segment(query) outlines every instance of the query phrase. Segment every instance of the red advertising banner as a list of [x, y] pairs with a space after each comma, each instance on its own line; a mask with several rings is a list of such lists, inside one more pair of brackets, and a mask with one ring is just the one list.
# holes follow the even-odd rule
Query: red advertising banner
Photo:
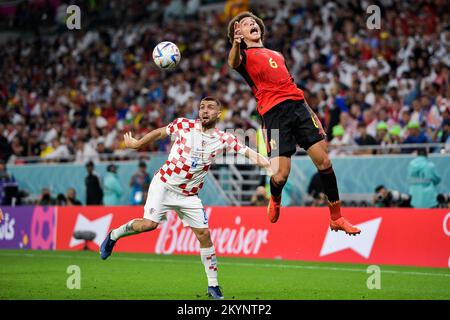
[[[450, 267], [450, 210], [435, 209], [431, 210], [394, 208], [390, 209], [370, 208], [344, 208], [343, 214], [363, 231], [355, 238], [340, 232], [331, 232], [328, 226], [328, 208], [295, 207], [283, 208], [280, 219], [276, 224], [270, 224], [266, 216], [266, 209], [261, 207], [207, 207], [206, 211], [208, 216], [211, 233], [218, 255], [228, 256], [298, 260], [421, 266], [438, 267]], [[134, 218], [141, 218], [144, 210], [140, 207], [59, 207], [58, 212], [56, 249], [61, 250], [73, 250], [82, 248], [83, 242], [72, 237], [75, 230], [90, 230], [97, 232], [97, 237], [92, 244], [92, 249], [97, 250], [109, 230], [117, 227]], [[164, 254], [199, 254], [199, 245], [190, 228], [183, 228], [182, 222], [175, 213], [168, 213], [166, 222], [152, 232], [123, 238], [117, 243], [115, 250], [125, 252], [140, 252]]]

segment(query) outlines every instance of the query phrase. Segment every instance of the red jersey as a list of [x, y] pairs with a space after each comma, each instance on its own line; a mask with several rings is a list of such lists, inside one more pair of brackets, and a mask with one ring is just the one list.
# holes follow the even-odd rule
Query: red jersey
[[297, 87], [291, 75], [288, 70], [283, 57], [281, 53], [262, 47], [251, 47], [241, 51], [241, 60], [240, 64], [236, 69], [244, 78], [250, 86], [257, 101], [258, 106], [257, 109], [261, 116], [276, 105], [287, 100], [300, 100], [304, 99], [304, 94], [302, 90]]

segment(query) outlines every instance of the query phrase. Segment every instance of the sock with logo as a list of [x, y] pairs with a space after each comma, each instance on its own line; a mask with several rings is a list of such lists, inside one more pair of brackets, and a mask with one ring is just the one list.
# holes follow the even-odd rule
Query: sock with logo
[[207, 248], [200, 248], [200, 253], [202, 262], [204, 266], [208, 281], [208, 286], [218, 286], [217, 260], [214, 246]]
[[336, 220], [341, 217], [340, 210], [340, 205], [338, 189], [336, 177], [332, 165], [328, 168], [323, 170], [319, 170], [319, 172], [324, 191], [328, 199], [328, 203], [330, 214], [332, 220]]
[[116, 241], [121, 238], [126, 236], [133, 235], [139, 233], [139, 232], [133, 230], [132, 225], [135, 220], [135, 218], [127, 223], [113, 230], [112, 229], [111, 236], [110, 236], [112, 240]]

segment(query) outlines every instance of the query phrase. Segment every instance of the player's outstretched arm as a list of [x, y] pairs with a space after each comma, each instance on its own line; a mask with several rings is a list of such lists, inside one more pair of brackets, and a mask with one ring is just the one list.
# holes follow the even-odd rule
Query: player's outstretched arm
[[145, 136], [138, 140], [132, 136], [131, 132], [127, 132], [124, 136], [124, 142], [126, 147], [129, 148], [135, 149], [139, 149], [160, 139], [165, 139], [168, 135], [166, 131], [166, 127], [161, 127], [146, 134]]
[[230, 50], [228, 58], [228, 65], [232, 68], [237, 68], [240, 64], [241, 59], [240, 52], [240, 44], [242, 40], [243, 36], [241, 33], [240, 26], [239, 22], [235, 22], [234, 27], [234, 38], [231, 50]]
[[257, 166], [265, 169], [267, 173], [268, 176], [272, 176], [273, 172], [269, 161], [266, 157], [258, 153], [250, 148], [247, 148], [244, 155]]

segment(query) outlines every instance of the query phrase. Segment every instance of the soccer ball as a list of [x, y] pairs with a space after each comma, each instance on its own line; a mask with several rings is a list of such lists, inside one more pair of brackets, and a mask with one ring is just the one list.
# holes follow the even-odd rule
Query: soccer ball
[[178, 48], [174, 43], [167, 41], [163, 41], [156, 46], [153, 51], [153, 59], [156, 65], [161, 69], [165, 70], [169, 70], [175, 68], [178, 64], [181, 58], [180, 52]]

